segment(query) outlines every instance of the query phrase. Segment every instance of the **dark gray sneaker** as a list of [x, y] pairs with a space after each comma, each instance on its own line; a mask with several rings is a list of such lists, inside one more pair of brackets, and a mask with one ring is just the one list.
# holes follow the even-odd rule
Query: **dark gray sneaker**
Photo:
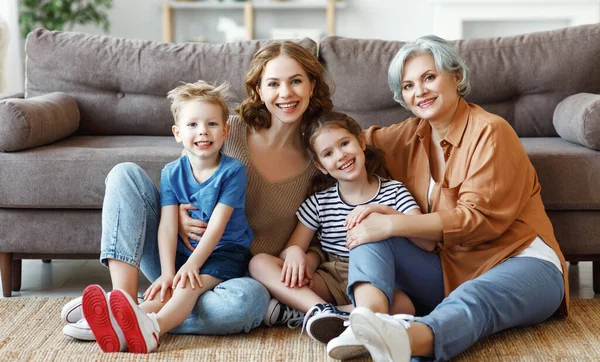
[[286, 305], [273, 298], [270, 302], [265, 316], [263, 320], [263, 324], [270, 327], [271, 326], [282, 325], [287, 324], [288, 327], [292, 329], [299, 327], [302, 323], [305, 314]]
[[335, 306], [326, 302], [325, 304], [317, 304], [306, 313], [303, 324], [309, 336], [313, 339], [326, 344], [331, 340], [339, 336], [345, 329], [344, 322], [349, 321], [349, 313], [341, 311]]

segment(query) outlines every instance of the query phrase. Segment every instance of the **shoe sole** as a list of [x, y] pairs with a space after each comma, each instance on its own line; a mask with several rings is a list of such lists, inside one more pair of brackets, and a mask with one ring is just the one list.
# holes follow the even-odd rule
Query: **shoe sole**
[[331, 358], [339, 360], [343, 360], [352, 359], [364, 356], [369, 354], [369, 352], [365, 347], [361, 345], [353, 346], [343, 345], [345, 346], [338, 346], [334, 347], [330, 350], [329, 350], [328, 354]]
[[317, 316], [313, 317], [308, 321], [307, 328], [307, 332], [309, 336], [318, 341], [326, 344], [343, 333], [346, 328], [344, 325], [345, 318], [341, 318], [335, 315], [325, 315], [319, 319]]
[[139, 323], [135, 312], [130, 304], [130, 300], [124, 293], [119, 290], [113, 290], [110, 296], [109, 301], [111, 310], [116, 321], [123, 333], [130, 352], [135, 353], [148, 353], [148, 349], [143, 335], [139, 327]]
[[109, 307], [106, 299], [106, 295], [101, 287], [97, 285], [90, 285], [83, 291], [82, 304], [83, 312], [90, 327], [95, 337], [98, 344], [103, 351], [108, 353], [120, 351], [120, 344], [118, 336], [111, 323]]

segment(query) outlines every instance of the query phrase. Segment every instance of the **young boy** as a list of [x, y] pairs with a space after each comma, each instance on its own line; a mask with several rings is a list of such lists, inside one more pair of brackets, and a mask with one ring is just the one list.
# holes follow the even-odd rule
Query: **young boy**
[[[245, 202], [247, 177], [244, 164], [219, 152], [230, 128], [227, 122], [229, 112], [226, 101], [227, 91], [226, 83], [215, 88], [202, 80], [192, 84], [183, 84], [168, 93], [175, 122], [172, 128], [175, 139], [184, 146], [187, 154], [165, 166], [161, 173], [160, 193], [161, 203], [161, 216], [158, 234], [159, 251], [161, 264], [161, 275], [144, 294], [146, 301], [138, 306], [127, 293], [118, 289], [109, 294], [107, 304], [105, 292], [97, 285], [88, 286], [83, 294], [83, 312], [101, 348], [106, 352], [117, 351], [117, 333], [121, 332], [130, 351], [136, 353], [148, 353], [158, 348], [158, 337], [182, 323], [191, 312], [199, 296], [225, 280], [245, 276], [251, 255], [249, 251], [253, 236], [245, 215]], [[178, 235], [178, 204], [190, 203], [198, 209], [190, 210], [191, 216], [209, 223], [199, 243], [190, 239], [191, 247], [186, 246]], [[120, 331], [110, 322], [111, 317], [118, 325]]]

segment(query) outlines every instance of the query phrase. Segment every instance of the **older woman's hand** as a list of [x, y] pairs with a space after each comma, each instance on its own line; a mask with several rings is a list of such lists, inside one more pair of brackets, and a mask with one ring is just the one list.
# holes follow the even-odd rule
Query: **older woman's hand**
[[200, 220], [194, 219], [189, 216], [189, 210], [193, 210], [198, 209], [190, 204], [180, 204], [179, 206], [178, 231], [179, 235], [186, 247], [192, 251], [195, 249], [191, 244], [189, 240], [190, 239], [194, 240], [199, 242], [202, 239], [200, 235], [204, 233], [206, 229], [207, 223]]
[[358, 224], [354, 226], [351, 230], [347, 231], [346, 246], [350, 250], [357, 246], [368, 243], [375, 242], [391, 237], [391, 225], [390, 216], [377, 213], [371, 213]]

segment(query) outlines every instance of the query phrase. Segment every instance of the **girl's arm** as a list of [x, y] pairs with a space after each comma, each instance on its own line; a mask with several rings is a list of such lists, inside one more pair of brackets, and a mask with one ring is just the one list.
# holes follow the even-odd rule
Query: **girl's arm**
[[313, 266], [314, 258], [309, 259], [306, 252], [316, 231], [305, 226], [302, 222], [298, 221], [296, 227], [284, 249], [280, 254], [280, 258], [284, 260], [280, 280], [288, 287], [292, 287], [296, 286], [301, 287], [312, 280], [311, 269]]
[[178, 205], [169, 205], [161, 207], [161, 216], [158, 231], [158, 242], [161, 271], [161, 276], [155, 281], [151, 285], [144, 293], [144, 298], [149, 300], [153, 299], [156, 293], [160, 292], [160, 300], [164, 301], [167, 293], [171, 287], [173, 279], [175, 275], [175, 256], [177, 244], [178, 214]]
[[179, 283], [179, 287], [184, 288], [186, 283], [186, 279], [190, 279], [190, 284], [193, 290], [197, 286], [202, 287], [202, 283], [200, 277], [199, 270], [218, 244], [224, 232], [226, 226], [234, 210], [233, 207], [220, 203], [218, 203], [214, 209], [201, 240], [186, 263], [178, 271], [173, 280], [173, 288]]

